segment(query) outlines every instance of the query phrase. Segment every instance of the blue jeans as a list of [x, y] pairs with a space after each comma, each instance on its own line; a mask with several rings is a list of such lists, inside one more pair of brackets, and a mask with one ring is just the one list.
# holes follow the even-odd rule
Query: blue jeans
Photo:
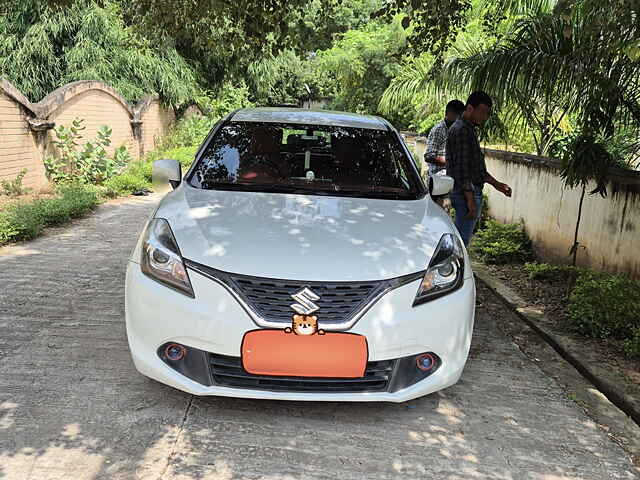
[[463, 190], [453, 190], [450, 194], [450, 199], [452, 206], [455, 210], [455, 224], [465, 245], [468, 246], [474, 231], [476, 223], [480, 218], [482, 206], [482, 186], [478, 185], [474, 185], [474, 197], [476, 205], [476, 216], [473, 218], [468, 218], [468, 212], [469, 212]]

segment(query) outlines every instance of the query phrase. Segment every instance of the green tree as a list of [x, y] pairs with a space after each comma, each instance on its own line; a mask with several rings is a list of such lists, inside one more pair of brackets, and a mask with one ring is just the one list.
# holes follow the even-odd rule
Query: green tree
[[315, 61], [318, 69], [327, 72], [334, 81], [334, 86], [332, 107], [362, 113], [377, 113], [381, 96], [393, 77], [397, 74], [406, 45], [406, 34], [401, 24], [401, 18], [397, 17], [390, 25], [375, 21], [360, 30], [350, 30], [340, 37], [330, 49], [318, 52]]
[[124, 24], [121, 9], [116, 2], [105, 0], [101, 6], [91, 0], [76, 0], [65, 9], [52, 8], [36, 0], [7, 0], [4, 6], [9, 7], [0, 18], [0, 76], [6, 78], [35, 102], [53, 90], [69, 82], [77, 80], [100, 80], [112, 86], [130, 101], [138, 100], [146, 94], [157, 92], [167, 103], [175, 105], [194, 98], [199, 89], [194, 70], [178, 53], [169, 40], [151, 41], [134, 32]]

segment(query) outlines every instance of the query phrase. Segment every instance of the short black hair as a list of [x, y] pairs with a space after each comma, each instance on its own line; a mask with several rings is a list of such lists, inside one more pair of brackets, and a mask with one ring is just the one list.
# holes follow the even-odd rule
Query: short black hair
[[468, 97], [466, 105], [470, 105], [476, 108], [481, 104], [485, 104], [489, 107], [493, 107], [493, 101], [487, 93], [483, 91], [475, 91]]
[[453, 112], [459, 115], [460, 115], [464, 112], [465, 108], [465, 106], [463, 102], [457, 99], [453, 100], [452, 100], [447, 103], [445, 111], [445, 115], [449, 112]]

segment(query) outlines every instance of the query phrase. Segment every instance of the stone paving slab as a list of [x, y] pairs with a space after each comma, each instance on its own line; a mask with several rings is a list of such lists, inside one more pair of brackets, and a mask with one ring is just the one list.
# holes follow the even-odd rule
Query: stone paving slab
[[216, 479], [300, 480], [305, 479], [508, 479], [557, 480], [638, 478], [628, 456], [574, 402], [497, 328], [494, 318], [482, 306], [478, 312], [471, 357], [461, 382], [445, 391], [403, 404], [370, 404], [287, 402], [194, 397], [146, 379], [136, 372], [129, 358], [123, 319], [123, 284], [125, 263], [144, 221], [153, 211], [157, 197], [131, 198], [101, 206], [96, 213], [34, 241], [0, 251], [0, 479]]

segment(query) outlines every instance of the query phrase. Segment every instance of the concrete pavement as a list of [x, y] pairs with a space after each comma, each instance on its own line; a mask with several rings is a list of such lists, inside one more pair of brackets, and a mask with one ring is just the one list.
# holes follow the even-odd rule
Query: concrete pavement
[[479, 307], [471, 358], [460, 383], [444, 391], [406, 404], [356, 404], [285, 402], [193, 397], [139, 376], [130, 360], [124, 328], [123, 286], [125, 262], [146, 217], [152, 213], [157, 197], [130, 198], [101, 206], [96, 213], [27, 244], [0, 249], [0, 479], [18, 479], [250, 479], [275, 480], [328, 479], [533, 479], [537, 480], [628, 479], [636, 477], [628, 456], [574, 402], [497, 328], [495, 319]]

